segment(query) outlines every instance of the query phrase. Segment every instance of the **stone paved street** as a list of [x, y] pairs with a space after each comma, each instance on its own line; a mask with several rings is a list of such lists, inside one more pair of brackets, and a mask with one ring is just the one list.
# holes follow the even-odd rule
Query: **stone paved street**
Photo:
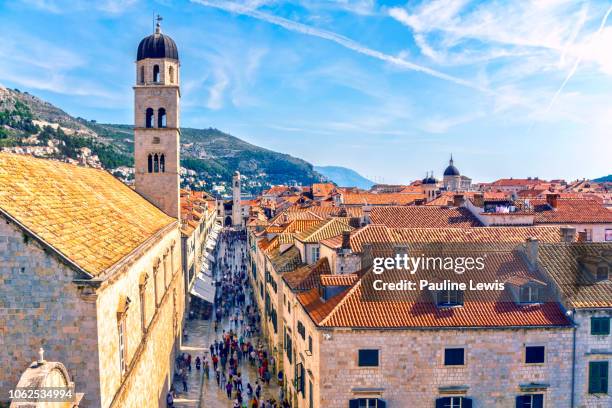
[[[204, 408], [233, 407], [233, 399], [228, 399], [226, 392], [217, 385], [212, 365], [209, 347], [216, 339], [220, 341], [223, 330], [229, 331], [231, 322], [227, 316], [223, 318], [216, 334], [214, 330], [214, 317], [209, 320], [192, 319], [186, 321], [185, 328], [188, 338], [183, 340], [181, 352], [191, 354], [192, 358], [192, 369], [188, 377], [188, 392], [183, 392], [183, 384], [175, 377], [174, 387], [177, 392], [177, 396], [175, 400], [175, 407], [200, 407]], [[247, 359], [243, 359], [239, 366], [239, 371], [242, 375], [243, 380], [244, 396], [243, 407], [249, 406], [246, 400], [246, 386], [249, 382], [255, 389], [255, 383], [258, 377], [256, 366], [249, 363]], [[229, 250], [229, 264], [230, 270], [235, 265], [241, 265], [240, 249], [245, 246], [243, 242], [239, 240], [231, 250], [226, 242], [220, 238], [219, 259]], [[279, 400], [279, 388], [273, 374], [270, 386], [262, 386], [262, 396], [264, 400], [272, 399]], [[206, 357], [210, 364], [210, 378], [205, 377], [203, 370], [195, 370], [195, 356]], [[258, 338], [254, 337], [247, 339], [257, 345]]]

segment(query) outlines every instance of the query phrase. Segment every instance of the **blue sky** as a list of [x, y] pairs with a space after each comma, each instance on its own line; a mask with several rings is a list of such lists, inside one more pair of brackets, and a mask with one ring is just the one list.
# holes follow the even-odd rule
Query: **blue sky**
[[186, 0], [21, 0], [0, 3], [0, 60], [0, 85], [29, 91], [61, 107], [70, 114], [104, 122], [131, 123], [136, 50], [139, 40], [152, 32], [154, 11], [165, 17], [161, 28], [177, 42], [181, 60], [182, 126], [215, 127], [261, 146], [300, 157], [319, 165], [344, 165], [378, 182], [406, 183], [432, 170], [439, 178], [452, 151], [459, 171], [481, 182], [503, 177], [579, 178], [604, 176], [612, 172], [612, 32], [611, 1], [548, 0], [496, 1], [442, 0], [437, 1], [303, 0], [190, 1]]

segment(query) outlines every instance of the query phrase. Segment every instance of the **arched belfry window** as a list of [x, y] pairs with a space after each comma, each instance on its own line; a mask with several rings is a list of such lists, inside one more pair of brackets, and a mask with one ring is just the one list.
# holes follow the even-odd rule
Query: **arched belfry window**
[[152, 154], [149, 154], [148, 157], [148, 173], [152, 173], [153, 171], [153, 158]]
[[159, 156], [158, 154], [154, 154], [154, 156], [153, 161], [154, 159], [153, 168], [154, 172], [157, 173], [159, 172]]
[[170, 66], [169, 69], [169, 81], [170, 83], [174, 83], [174, 70], [173, 66]]
[[166, 110], [163, 108], [159, 108], [158, 113], [158, 128], [165, 128], [167, 127], [166, 114]]
[[153, 70], [153, 81], [157, 83], [160, 82], [160, 70], [159, 65], [154, 65]]
[[140, 75], [139, 73], [140, 78], [139, 82], [142, 84], [146, 83], [145, 82], [145, 75], [144, 66], [141, 66], [140, 69]]
[[154, 114], [154, 110], [151, 108], [147, 108], [146, 110], [145, 127], [148, 128], [152, 128], [153, 126]]
[[160, 156], [160, 172], [164, 173], [165, 171], [165, 156], [166, 155], [162, 154]]

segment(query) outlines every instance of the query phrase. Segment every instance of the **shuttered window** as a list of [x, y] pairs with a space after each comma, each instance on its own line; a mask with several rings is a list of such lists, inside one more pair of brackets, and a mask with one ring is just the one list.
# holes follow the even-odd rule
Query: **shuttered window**
[[610, 335], [610, 317], [591, 317], [591, 335]]
[[358, 365], [361, 367], [377, 367], [379, 364], [379, 350], [375, 349], [362, 349], [358, 351]]
[[529, 394], [527, 395], [516, 396], [516, 408], [543, 408], [543, 394]]
[[436, 401], [436, 408], [472, 408], [472, 399], [464, 397], [445, 397], [443, 398], [438, 398]]
[[465, 364], [465, 353], [463, 348], [446, 348], [444, 356], [444, 366], [460, 366]]
[[609, 365], [608, 361], [597, 361], [589, 363], [589, 394], [607, 394], [608, 390], [609, 372]]

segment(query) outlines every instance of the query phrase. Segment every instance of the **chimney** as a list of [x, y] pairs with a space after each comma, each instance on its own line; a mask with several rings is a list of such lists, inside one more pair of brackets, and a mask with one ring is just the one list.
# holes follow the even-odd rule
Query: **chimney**
[[366, 225], [370, 224], [371, 222], [371, 214], [372, 206], [366, 204], [362, 207], [363, 211], [363, 224]]
[[539, 241], [533, 237], [529, 237], [526, 241], [526, 253], [527, 259], [529, 263], [529, 268], [533, 270], [536, 268], [538, 256], [538, 251]]
[[561, 227], [560, 232], [561, 230], [561, 238], [562, 242], [569, 243], [574, 242], [575, 237], [576, 233], [576, 229], [572, 227], [567, 226], [565, 227]]
[[462, 194], [455, 194], [453, 197], [453, 206], [456, 207], [461, 207], [464, 201], [464, 195]]
[[350, 240], [350, 231], [348, 230], [344, 230], [342, 233], [342, 244], [341, 248], [344, 249], [349, 250], [351, 249]]
[[366, 268], [372, 266], [373, 262], [373, 258], [372, 245], [371, 243], [364, 243], [362, 246], [361, 266], [362, 268]]
[[473, 196], [473, 205], [479, 208], [483, 208], [484, 206], [484, 194], [480, 193], [475, 193]]
[[555, 193], [553, 194], [547, 194], [546, 197], [547, 204], [551, 207], [555, 209], [557, 208], [558, 204], [559, 194]]
[[394, 248], [394, 255], [401, 255], [408, 254], [408, 245], [404, 244], [395, 244], [393, 248]]

